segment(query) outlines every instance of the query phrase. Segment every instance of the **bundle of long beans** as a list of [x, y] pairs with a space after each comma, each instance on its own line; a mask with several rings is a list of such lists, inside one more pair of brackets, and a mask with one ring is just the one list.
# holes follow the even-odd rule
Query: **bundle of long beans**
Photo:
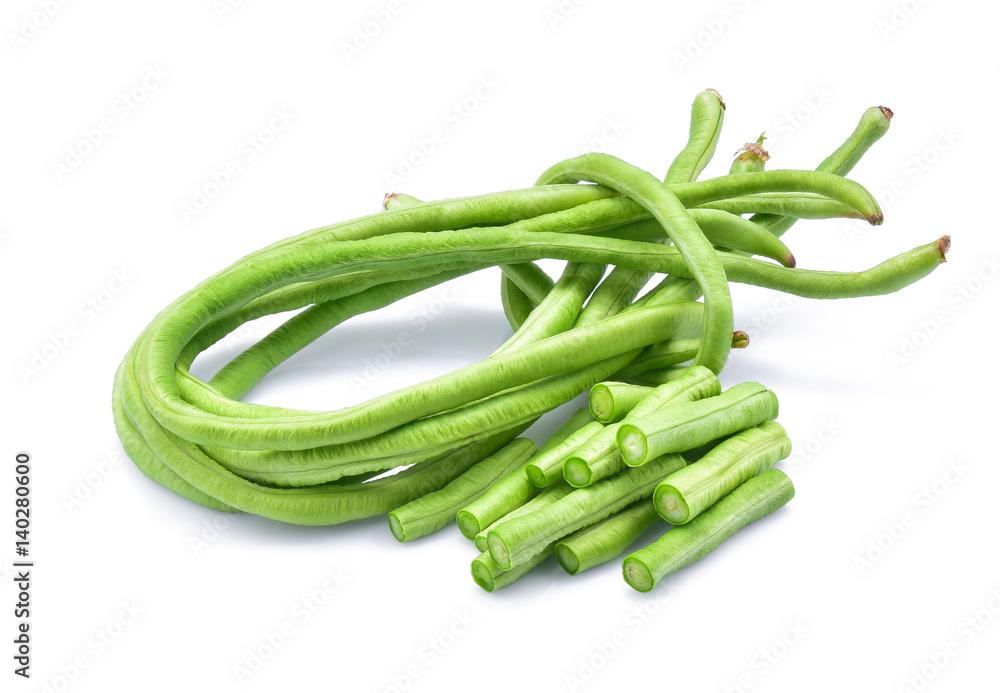
[[[620, 419], [651, 392], [635, 388], [616, 419], [617, 440], [586, 414], [577, 416], [536, 454], [533, 442], [516, 438], [541, 416], [605, 380], [621, 396], [617, 382], [666, 383], [669, 397], [689, 402], [711, 395], [683, 396], [722, 370], [732, 346], [745, 346], [745, 335], [735, 331], [728, 282], [741, 282], [813, 298], [840, 298], [891, 293], [927, 275], [944, 261], [948, 237], [903, 253], [865, 272], [847, 273], [799, 269], [779, 237], [799, 219], [846, 217], [881, 224], [883, 215], [871, 194], [845, 176], [889, 126], [891, 111], [872, 107], [843, 145], [813, 171], [763, 170], [766, 153], [748, 144], [728, 175], [696, 182], [716, 149], [725, 107], [717, 93], [709, 89], [694, 100], [689, 141], [662, 180], [606, 154], [589, 154], [554, 165], [529, 189], [432, 202], [391, 194], [378, 214], [305, 232], [253, 253], [208, 279], [163, 310], [140, 335], [117, 371], [113, 396], [116, 427], [127, 453], [146, 475], [184, 497], [216, 510], [249, 512], [292, 524], [325, 525], [392, 512], [389, 525], [400, 540], [422, 536], [455, 520], [473, 538], [516, 509], [529, 520], [546, 507], [562, 526], [529, 546], [506, 550], [500, 531], [483, 535], [490, 553], [479, 558], [481, 584], [506, 585], [555, 549], [555, 540], [602, 520], [615, 530], [628, 517], [651, 518], [648, 508], [625, 507], [650, 498], [658, 483], [684, 465], [674, 452], [632, 468], [619, 459], [578, 463], [577, 488], [563, 479], [564, 461], [597, 436], [604, 447], [622, 444]], [[502, 268], [501, 299], [515, 334], [489, 357], [450, 374], [335, 411], [314, 412], [242, 403], [240, 399], [276, 366], [348, 318], [383, 307], [418, 291], [491, 266]], [[188, 370], [198, 355], [250, 319], [305, 308], [241, 353], [205, 383]], [[545, 258], [569, 261], [555, 283], [533, 262]], [[525, 469], [533, 463], [545, 489], [538, 497]], [[587, 515], [588, 496], [599, 495], [606, 512]], [[655, 272], [667, 276], [637, 300]], [[476, 516], [477, 498], [492, 509]]]

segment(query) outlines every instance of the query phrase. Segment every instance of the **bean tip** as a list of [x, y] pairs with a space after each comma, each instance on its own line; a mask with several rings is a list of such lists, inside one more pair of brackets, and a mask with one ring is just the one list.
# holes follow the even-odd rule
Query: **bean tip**
[[724, 111], [727, 105], [726, 104], [723, 98], [720, 93], [716, 89], [709, 88], [705, 90], [717, 97]]
[[389, 205], [391, 201], [397, 197], [397, 193], [386, 193], [383, 199], [382, 206], [382, 211], [387, 210]]
[[732, 348], [737, 349], [742, 349], [747, 347], [750, 342], [750, 337], [745, 331], [734, 331], [733, 335]]
[[789, 253], [784, 259], [783, 264], [787, 267], [792, 268], [796, 268], [796, 260], [793, 254]]
[[892, 110], [885, 106], [879, 106], [880, 109], [887, 118], [891, 120], [894, 114]]
[[758, 143], [749, 142], [744, 144], [742, 148], [735, 152], [734, 157], [748, 152], [758, 157], [761, 161], [765, 162], [770, 159], [769, 153]]
[[877, 226], [882, 224], [884, 220], [884, 216], [881, 211], [872, 214], [867, 217], [867, 221], [873, 226]]
[[947, 261], [946, 256], [951, 246], [951, 241], [950, 236], [946, 235], [937, 240], [937, 244], [941, 257], [940, 262], [943, 263]]

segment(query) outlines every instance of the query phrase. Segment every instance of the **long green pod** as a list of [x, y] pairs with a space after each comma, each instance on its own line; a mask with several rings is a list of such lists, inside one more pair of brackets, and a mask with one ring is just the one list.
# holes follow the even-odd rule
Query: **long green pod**
[[[943, 261], [947, 238], [936, 243], [916, 249], [884, 263], [875, 269], [853, 274], [808, 271], [779, 268], [752, 260], [720, 254], [730, 278], [766, 286], [772, 286], [803, 295], [828, 298], [849, 295], [865, 295], [892, 291], [928, 273]], [[180, 348], [169, 345], [186, 341], [182, 330], [171, 330], [171, 341], [156, 342], [158, 357], [152, 351], [142, 356], [147, 367], [138, 375], [146, 383], [142, 385], [144, 404], [155, 407], [157, 419], [183, 435], [200, 435], [207, 444], [220, 437], [231, 441], [245, 441], [248, 447], [265, 447], [275, 422], [253, 420], [251, 425], [243, 426], [238, 421], [213, 422], [213, 415], [189, 407], [168, 394], [176, 388], [171, 367], [163, 374], [155, 361], [162, 359], [171, 362]], [[354, 415], [379, 405], [383, 407], [428, 386], [412, 387], [332, 414], [288, 413], [305, 424], [311, 419], [319, 419], [317, 434], [310, 433], [307, 426], [300, 426], [295, 443], [304, 448], [372, 433], [372, 429], [356, 428], [354, 436], [331, 436], [331, 425], [336, 419], [362, 421]], [[220, 400], [217, 405], [233, 412], [260, 413], [262, 417], [270, 417], [275, 408], [236, 404]], [[574, 331], [573, 339], [560, 335], [531, 348], [559, 349], [565, 338], [571, 343], [584, 331]], [[643, 261], [657, 255], [676, 255], [676, 251], [646, 244], [647, 253], [641, 256]], [[288, 434], [280, 430], [288, 424], [281, 422], [274, 431], [274, 442], [288, 442]], [[471, 370], [497, 367], [502, 357], [474, 366]], [[684, 273], [683, 263], [668, 267], [656, 262], [663, 268]], [[635, 313], [618, 316], [613, 320], [631, 320]], [[448, 406], [446, 401], [439, 406], [427, 406], [430, 411]], [[205, 392], [206, 402], [215, 399], [211, 392]], [[136, 347], [151, 345], [153, 340], [144, 340]], [[612, 321], [608, 320], [586, 329], [595, 329]], [[625, 241], [606, 241], [602, 243], [629, 244]], [[628, 261], [636, 260], [640, 256], [629, 255]], [[489, 394], [485, 389], [476, 397]], [[427, 234], [437, 238], [446, 234]], [[190, 416], [190, 426], [183, 422]], [[386, 425], [392, 421], [379, 418]], [[150, 329], [158, 329], [155, 322]]]
[[654, 491], [654, 504], [661, 517], [675, 525], [688, 523], [717, 501], [751, 478], [758, 475], [789, 455], [791, 451], [791, 443], [782, 426], [773, 420], [740, 432], [715, 446], [697, 461], [664, 479]]
[[778, 215], [790, 217], [794, 220], [803, 219], [817, 220], [841, 218], [846, 219], [868, 219], [863, 212], [825, 196], [811, 193], [775, 192], [738, 195], [697, 205], [690, 208], [692, 212], [706, 209], [722, 211], [738, 215], [750, 213], [755, 214], [750, 221], [770, 230], [771, 227], [753, 219], [758, 215]]
[[[823, 161], [815, 170], [845, 176], [850, 172], [865, 153], [888, 131], [893, 113], [888, 107], [873, 107], [866, 110], [854, 131], [840, 147]], [[796, 217], [782, 217], [778, 215], [757, 214], [750, 220], [766, 227], [774, 234], [780, 236], [794, 225]]]
[[637, 500], [650, 497], [658, 481], [686, 464], [679, 455], [666, 455], [640, 468], [625, 470], [621, 473], [582, 489], [577, 489], [554, 503], [536, 511], [498, 524], [487, 535], [489, 553], [500, 567], [506, 570], [526, 562], [561, 538], [603, 519]]
[[779, 239], [760, 226], [739, 216], [721, 210], [692, 210], [691, 214], [707, 237], [713, 244], [776, 260], [786, 267], [795, 267], [795, 258], [787, 246]]
[[691, 402], [674, 403], [637, 419], [624, 422], [617, 430], [616, 440], [625, 463], [630, 466], [640, 466], [667, 453], [677, 453], [692, 449], [716, 439], [776, 418], [778, 411], [777, 396], [758, 383], [748, 382], [732, 387], [717, 396]]
[[686, 525], [673, 527], [652, 544], [631, 554], [623, 560], [623, 576], [628, 585], [641, 592], [649, 592], [667, 575], [704, 557], [739, 529], [785, 505], [794, 496], [794, 488], [789, 478], [781, 470], [771, 469], [745, 483]]
[[663, 521], [649, 499], [643, 499], [597, 523], [557, 542], [555, 548], [557, 560], [566, 572], [573, 575], [615, 559], [630, 547], [647, 531]]
[[[794, 258], [786, 245], [765, 228], [735, 214], [715, 209], [693, 209], [688, 211], [708, 240], [714, 245], [776, 260], [787, 266], [794, 266]], [[629, 224], [602, 235], [609, 238], [622, 238], [632, 240], [655, 240], [666, 237], [666, 232], [654, 220], [650, 219]]]
[[699, 176], [714, 155], [724, 120], [725, 105], [718, 91], [709, 89], [698, 94], [692, 105], [689, 136], [686, 145], [673, 161], [663, 182], [669, 183], [694, 181]]
[[535, 443], [527, 438], [518, 438], [494, 454], [478, 462], [442, 488], [403, 505], [388, 513], [389, 528], [399, 542], [409, 541], [427, 535], [444, 527], [455, 519], [457, 512], [471, 501], [481, 496], [486, 489], [500, 477], [527, 461], [537, 450]]
[[703, 323], [701, 348], [693, 364], [706, 366], [716, 373], [721, 372], [730, 352], [733, 327], [733, 309], [726, 275], [712, 247], [698, 226], [675, 195], [648, 173], [614, 157], [603, 154], [588, 154], [556, 165], [542, 175], [538, 183], [547, 184], [587, 181], [607, 186], [622, 192], [648, 210], [667, 231], [705, 296], [705, 319]]
[[[682, 183], [695, 181], [714, 154], [723, 123], [725, 106], [719, 93], [711, 89], [697, 94], [692, 107], [688, 140], [684, 148], [672, 163], [664, 179], [665, 183]], [[621, 266], [614, 268], [603, 282], [595, 299], [595, 309], [583, 316], [580, 324], [586, 324], [593, 317], [599, 318], [599, 308], [602, 302], [607, 303], [619, 310], [623, 304], [627, 305], [648, 282], [652, 276], [652, 271]], [[657, 220], [651, 219], [645, 222], [636, 222], [621, 228], [618, 232], [629, 233], [652, 231], [658, 235], [660, 243], [668, 240], [662, 227]]]
[[693, 401], [718, 395], [721, 391], [721, 386], [716, 376], [709, 369], [702, 367], [693, 367], [686, 370], [683, 377], [657, 388], [648, 388], [648, 394], [634, 406], [622, 422], [610, 424], [575, 450], [566, 460], [563, 472], [565, 479], [574, 486], [582, 488], [616, 473], [625, 467], [616, 440], [617, 432], [623, 423], [640, 419], [671, 403]]
[[594, 421], [581, 428], [562, 443], [543, 453], [535, 456], [525, 467], [526, 475], [533, 485], [539, 488], [544, 488], [563, 478], [562, 472], [564, 460], [580, 445], [605, 427], [601, 423]]
[[514, 509], [486, 527], [475, 536], [474, 541], [477, 550], [484, 552], [488, 550], [488, 533], [499, 524], [519, 516], [530, 514], [556, 502], [574, 490], [572, 486], [564, 482], [558, 482], [545, 489], [519, 507]]
[[504, 311], [512, 328], [517, 331], [535, 308], [542, 303], [554, 286], [553, 280], [533, 262], [502, 265], [501, 298]]
[[510, 352], [565, 331], [573, 326], [584, 303], [604, 274], [605, 266], [601, 264], [585, 263], [568, 263], [561, 277], [545, 298], [520, 326], [515, 335], [494, 352], [493, 356]]

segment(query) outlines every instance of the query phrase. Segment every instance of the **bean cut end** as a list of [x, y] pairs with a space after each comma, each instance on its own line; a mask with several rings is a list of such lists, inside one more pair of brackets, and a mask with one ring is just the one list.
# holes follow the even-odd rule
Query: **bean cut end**
[[592, 482], [593, 476], [593, 472], [585, 460], [577, 457], [571, 457], [566, 460], [563, 470], [564, 478], [569, 484], [575, 488], [582, 488], [588, 486]]
[[612, 420], [614, 412], [614, 400], [609, 388], [601, 383], [592, 387], [589, 396], [589, 405], [591, 412], [598, 421], [602, 423], [608, 423]]
[[532, 464], [525, 467], [525, 472], [529, 480], [535, 487], [542, 488], [548, 485], [544, 471], [537, 465]]
[[650, 571], [646, 565], [633, 557], [629, 556], [623, 560], [623, 575], [626, 583], [634, 589], [641, 592], [649, 592], [655, 585], [655, 581]]
[[493, 576], [489, 568], [481, 561], [477, 559], [472, 561], [471, 566], [471, 570], [472, 576], [477, 585], [488, 592], [493, 592], [496, 587]]
[[676, 487], [668, 484], [660, 484], [654, 491], [654, 503], [657, 513], [665, 520], [675, 525], [684, 524], [690, 520], [690, 508]]
[[507, 548], [502, 538], [494, 532], [490, 532], [487, 538], [487, 544], [490, 555], [500, 568], [504, 570], [510, 570], [511, 566], [511, 559]]
[[456, 519], [457, 524], [462, 534], [467, 538], [474, 541], [476, 537], [483, 529], [478, 520], [473, 514], [465, 510], [458, 512]]
[[388, 518], [389, 526], [392, 533], [397, 540], [404, 543], [406, 540], [405, 531], [402, 524], [394, 513], [389, 513]]
[[640, 465], [646, 461], [647, 449], [647, 443], [645, 435], [636, 427], [628, 424], [625, 424], [618, 430], [616, 439], [623, 458], [628, 466], [636, 466]]
[[561, 543], [556, 545], [555, 551], [558, 562], [567, 573], [571, 575], [576, 575], [580, 570], [580, 562], [579, 558], [573, 550], [567, 545]]

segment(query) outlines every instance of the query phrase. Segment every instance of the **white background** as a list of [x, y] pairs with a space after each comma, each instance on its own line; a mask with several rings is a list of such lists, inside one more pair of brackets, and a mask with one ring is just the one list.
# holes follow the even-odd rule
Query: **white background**
[[[68, 2], [47, 19], [42, 2], [8, 0], [0, 17], [3, 109], [0, 274], [3, 278], [3, 460], [27, 449], [34, 458], [34, 667], [30, 683], [12, 675], [13, 470], [0, 474], [0, 606], [0, 690], [102, 691], [143, 689], [388, 691], [529, 690], [709, 690], [905, 690], [922, 668], [930, 691], [996, 689], [989, 656], [1000, 640], [1000, 562], [996, 548], [996, 307], [996, 51], [995, 3], [888, 1], [569, 2], [244, 2], [220, 14], [219, 3]], [[879, 229], [844, 221], [803, 222], [785, 237], [803, 268], [861, 269], [947, 233], [955, 242], [947, 263], [922, 282], [893, 296], [840, 302], [789, 300], [765, 290], [735, 288], [737, 326], [752, 333], [753, 344], [726, 367], [724, 385], [757, 379], [776, 391], [796, 452], [782, 465], [798, 487], [795, 500], [647, 596], [625, 586], [617, 561], [572, 579], [550, 562], [508, 590], [486, 595], [468, 576], [473, 549], [453, 527], [411, 545], [397, 545], [382, 518], [330, 528], [298, 528], [240, 515], [213, 534], [220, 516], [156, 487], [123, 458], [109, 412], [113, 371], [134, 338], [157, 311], [202, 279], [254, 249], [312, 227], [374, 212], [389, 188], [432, 199], [529, 186], [550, 163], [598, 147], [661, 175], [686, 138], [690, 102], [706, 86], [720, 90], [729, 106], [718, 155], [705, 175], [726, 173], [731, 153], [766, 129], [773, 167], [812, 168], [846, 138], [867, 106], [887, 105], [897, 112], [891, 130], [851, 174], [881, 199], [887, 221]], [[248, 397], [252, 401], [331, 409], [480, 360], [507, 335], [494, 270], [464, 281], [428, 330], [418, 333], [412, 317], [442, 295], [439, 289], [343, 326], [283, 366]], [[369, 385], [349, 379], [404, 329], [416, 343]], [[185, 219], [181, 207], [233, 158], [242, 170], [201, 212]], [[294, 634], [241, 686], [233, 670], [287, 621]], [[387, 178], [436, 127], [447, 137], [402, 183]], [[285, 109], [292, 121], [250, 162], [241, 146], [271, 121], [273, 109]], [[259, 324], [198, 363], [203, 377], [265, 331]], [[79, 328], [35, 376], [21, 369], [72, 320]], [[66, 173], [58, 167], [103, 119], [109, 133]], [[326, 602], [303, 621], [301, 603], [318, 589]], [[349, 56], [343, 50], [367, 28], [376, 35]], [[343, 577], [334, 594], [321, 593], [327, 570]], [[141, 614], [109, 628], [133, 600]], [[475, 109], [464, 119], [452, 106], [469, 98]], [[471, 621], [457, 637], [446, 635], [458, 617]], [[376, 33], [367, 22], [398, 9]], [[120, 97], [134, 89], [141, 102], [130, 108]], [[913, 526], [888, 534], [907, 512]]]

